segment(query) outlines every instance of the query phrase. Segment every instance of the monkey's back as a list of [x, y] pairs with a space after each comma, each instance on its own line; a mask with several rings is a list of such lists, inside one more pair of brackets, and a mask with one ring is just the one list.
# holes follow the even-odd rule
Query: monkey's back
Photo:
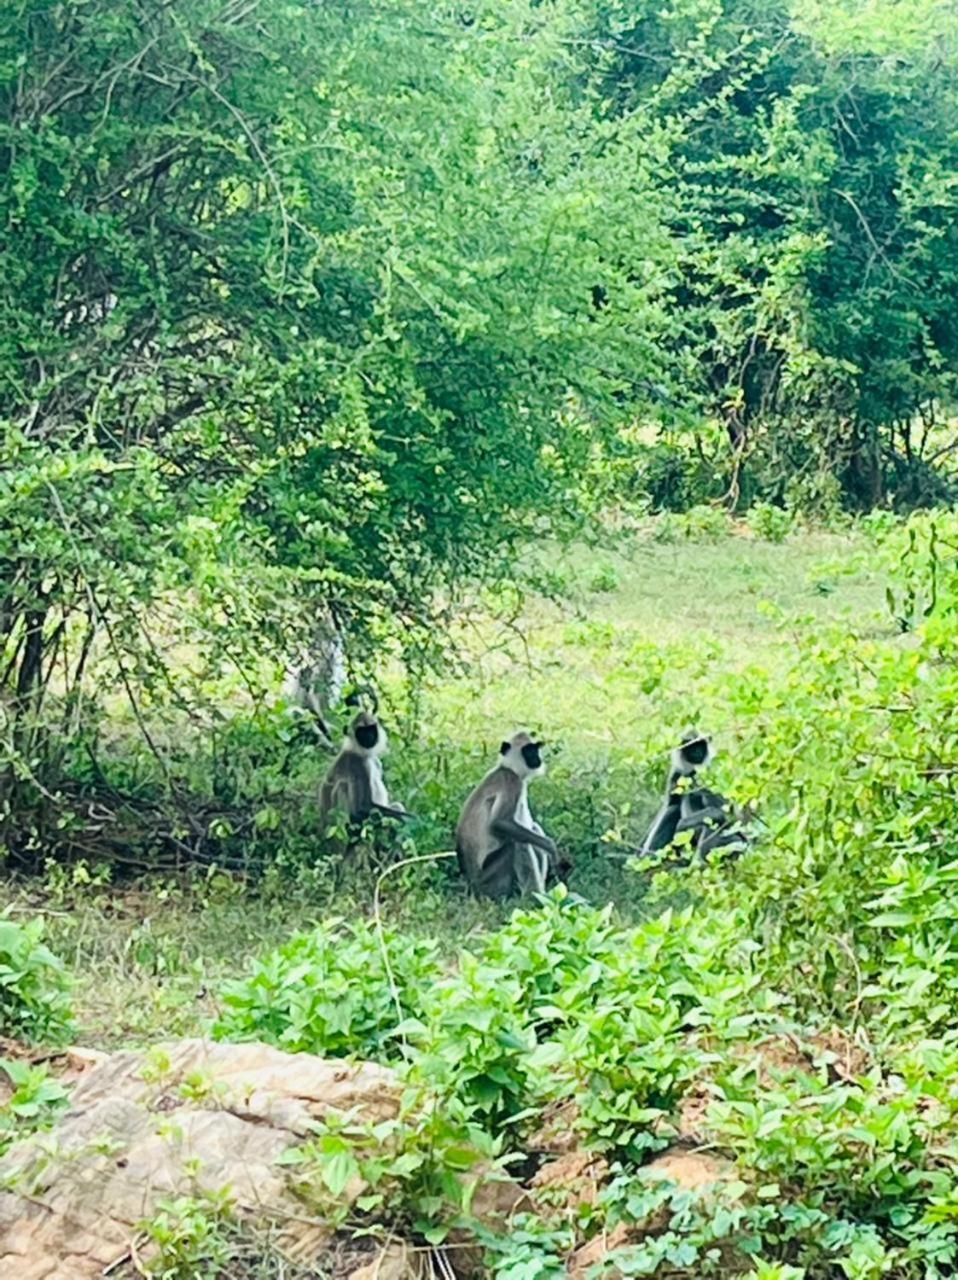
[[320, 789], [319, 802], [320, 813], [324, 819], [333, 811], [345, 812], [351, 820], [361, 821], [368, 817], [371, 811], [371, 796], [369, 780], [362, 760], [351, 751], [342, 751], [330, 767]]
[[491, 826], [498, 816], [513, 816], [521, 791], [521, 782], [512, 770], [499, 766], [486, 776], [465, 801], [456, 829], [456, 846], [460, 868], [475, 890], [493, 897], [502, 897], [511, 893], [513, 878], [512, 844], [496, 835]]

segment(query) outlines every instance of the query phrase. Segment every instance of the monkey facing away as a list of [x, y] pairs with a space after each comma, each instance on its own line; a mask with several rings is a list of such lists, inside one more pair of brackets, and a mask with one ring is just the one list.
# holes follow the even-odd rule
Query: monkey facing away
[[388, 748], [386, 734], [375, 714], [363, 711], [355, 716], [347, 732], [341, 751], [329, 769], [320, 789], [319, 803], [321, 818], [325, 820], [332, 811], [344, 812], [354, 822], [364, 822], [374, 811], [405, 820], [410, 816], [401, 804], [390, 799], [384, 782], [380, 758]]
[[726, 798], [715, 792], [696, 784], [696, 772], [710, 763], [713, 755], [709, 738], [689, 731], [673, 753], [667, 780], [664, 800], [641, 847], [642, 854], [660, 851], [670, 846], [678, 836], [687, 831], [692, 833], [691, 847], [699, 860], [714, 849], [734, 845], [744, 848], [745, 836], [735, 828], [735, 817]]
[[293, 710], [301, 714], [306, 713], [327, 745], [332, 747], [331, 713], [342, 699], [347, 677], [345, 642], [342, 633], [330, 612], [324, 610], [318, 617], [311, 642], [298, 653], [296, 661], [288, 667], [282, 692]]
[[544, 892], [551, 865], [557, 857], [556, 845], [532, 817], [528, 800], [528, 780], [545, 772], [540, 743], [533, 740], [528, 733], [520, 732], [501, 744], [499, 762], [465, 801], [456, 830], [456, 846], [460, 869], [474, 891], [495, 898], [507, 897], [514, 893]]

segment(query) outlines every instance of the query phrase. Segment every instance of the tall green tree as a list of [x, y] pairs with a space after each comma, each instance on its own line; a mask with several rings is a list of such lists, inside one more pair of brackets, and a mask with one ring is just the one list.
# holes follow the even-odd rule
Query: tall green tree
[[[316, 609], [332, 603], [361, 647], [372, 636], [423, 633], [462, 582], [509, 575], [519, 541], [567, 522], [576, 505], [575, 467], [607, 420], [641, 402], [658, 366], [657, 334], [670, 322], [660, 300], [672, 250], [651, 196], [661, 140], [637, 138], [631, 120], [600, 122], [573, 90], [582, 67], [563, 6], [517, 0], [466, 9], [396, 0], [375, 4], [193, 0], [170, 6], [138, 0], [16, 0], [0, 14], [0, 380], [0, 692], [18, 729], [8, 789], [36, 757], [35, 715], [52, 689], [75, 718], [95, 664], [98, 679], [127, 693], [146, 729], [143, 697], [192, 697], [191, 681], [213, 660], [244, 670], [250, 657], [308, 634]], [[596, 314], [590, 289], [614, 263], [615, 314]], [[197, 657], [174, 674], [163, 659], [164, 648], [182, 640]]]
[[662, 176], [672, 197], [668, 219], [682, 249], [682, 267], [673, 300], [686, 324], [674, 351], [690, 383], [725, 425], [733, 459], [733, 497], [760, 489], [775, 497], [834, 477], [852, 505], [867, 506], [892, 496], [905, 503], [948, 496], [932, 467], [942, 443], [931, 430], [953, 409], [958, 368], [958, 322], [953, 302], [958, 264], [958, 149], [958, 17], [952, 4], [934, 0], [860, 5], [802, 0], [688, 0], [657, 10], [625, 0], [601, 1], [593, 15], [594, 75], [611, 110], [627, 113], [643, 109], [669, 122], [670, 160]]

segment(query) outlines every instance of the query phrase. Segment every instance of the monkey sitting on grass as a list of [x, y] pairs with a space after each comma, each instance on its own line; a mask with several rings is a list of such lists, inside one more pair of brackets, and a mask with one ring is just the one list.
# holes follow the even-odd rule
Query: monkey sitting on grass
[[321, 786], [319, 801], [320, 815], [324, 822], [333, 811], [344, 812], [353, 823], [363, 823], [374, 812], [404, 820], [411, 817], [401, 804], [390, 799], [383, 777], [381, 758], [387, 747], [386, 733], [375, 714], [361, 710], [354, 718], [348, 730], [341, 750], [329, 769]]
[[666, 784], [664, 802], [655, 817], [641, 848], [642, 855], [667, 849], [685, 832], [691, 832], [690, 846], [696, 860], [700, 861], [710, 852], [719, 848], [733, 848], [740, 853], [748, 842], [736, 823], [736, 816], [729, 801], [721, 795], [696, 783], [698, 769], [707, 767], [713, 756], [710, 739], [691, 730], [685, 734], [680, 744], [673, 752]]
[[498, 764], [468, 797], [462, 810], [456, 830], [456, 847], [460, 869], [474, 892], [495, 898], [504, 898], [516, 893], [544, 893], [550, 869], [557, 866], [557, 847], [532, 817], [528, 800], [528, 780], [545, 772], [541, 754], [542, 743], [534, 741], [528, 733], [520, 732], [501, 744]]

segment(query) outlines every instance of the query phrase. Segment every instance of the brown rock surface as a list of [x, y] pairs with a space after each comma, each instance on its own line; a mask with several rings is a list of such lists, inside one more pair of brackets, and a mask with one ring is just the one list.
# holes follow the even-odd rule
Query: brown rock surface
[[330, 1236], [325, 1225], [308, 1214], [293, 1194], [277, 1158], [309, 1131], [310, 1121], [332, 1110], [355, 1110], [372, 1122], [395, 1114], [399, 1091], [390, 1070], [371, 1064], [352, 1065], [301, 1054], [291, 1055], [261, 1044], [216, 1044], [199, 1039], [160, 1047], [160, 1053], [120, 1052], [86, 1068], [72, 1092], [71, 1104], [54, 1131], [20, 1141], [0, 1161], [0, 1273], [24, 1280], [91, 1280], [127, 1255], [139, 1221], [154, 1214], [160, 1199], [230, 1188], [238, 1213], [253, 1222], [278, 1225], [281, 1245], [291, 1258], [307, 1262]]
[[[665, 1150], [641, 1169], [641, 1175], [650, 1180], [668, 1180], [682, 1190], [707, 1195], [735, 1178], [735, 1168], [730, 1162], [702, 1153], [676, 1146]], [[605, 1263], [608, 1278], [621, 1276], [622, 1272], [615, 1268], [612, 1255], [618, 1250], [660, 1233], [668, 1226], [669, 1214], [667, 1206], [662, 1205], [643, 1222], [618, 1223], [608, 1231], [600, 1234], [579, 1247], [569, 1260], [568, 1271], [575, 1280], [583, 1280], [593, 1267]]]
[[644, 1178], [671, 1181], [683, 1190], [697, 1192], [724, 1182], [731, 1181], [735, 1176], [734, 1168], [729, 1161], [679, 1147], [674, 1147], [666, 1150], [641, 1168]]
[[394, 1242], [385, 1246], [374, 1258], [351, 1273], [349, 1280], [418, 1280], [424, 1273], [422, 1255], [403, 1242]]
[[538, 1127], [529, 1140], [528, 1150], [545, 1154], [562, 1155], [577, 1149], [581, 1140], [581, 1135], [578, 1131], [579, 1109], [574, 1099], [565, 1099], [547, 1105], [542, 1111]]
[[601, 1263], [613, 1252], [628, 1245], [631, 1241], [629, 1228], [624, 1223], [619, 1223], [608, 1232], [601, 1233], [580, 1247], [572, 1256], [568, 1264], [569, 1274], [577, 1280], [582, 1280], [593, 1267]]
[[595, 1205], [599, 1191], [609, 1175], [608, 1162], [601, 1156], [587, 1151], [572, 1151], [546, 1163], [537, 1171], [530, 1184], [530, 1190], [534, 1201], [571, 1210], [583, 1206]]
[[[479, 1165], [462, 1179], [466, 1184], [475, 1183], [468, 1201], [470, 1216], [492, 1231], [505, 1234], [513, 1215], [531, 1209], [532, 1205], [527, 1192], [513, 1179], [496, 1173], [487, 1166]], [[451, 1231], [447, 1241], [454, 1258], [453, 1270], [456, 1276], [469, 1280], [477, 1280], [485, 1274], [483, 1263], [483, 1249], [475, 1243], [473, 1235], [468, 1231], [458, 1228]]]

